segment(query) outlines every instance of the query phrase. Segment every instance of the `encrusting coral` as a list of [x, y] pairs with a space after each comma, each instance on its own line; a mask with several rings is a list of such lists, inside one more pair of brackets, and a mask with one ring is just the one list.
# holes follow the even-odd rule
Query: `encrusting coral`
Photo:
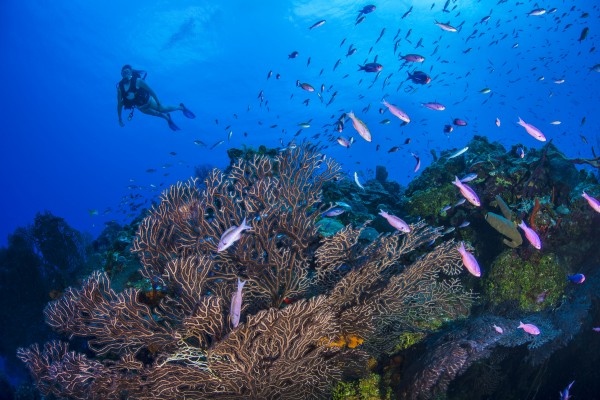
[[[306, 144], [271, 157], [264, 154], [238, 160], [227, 174], [215, 169], [206, 177], [204, 190], [193, 180], [170, 187], [140, 225], [132, 249], [143, 263], [140, 273], [162, 292], [151, 306], [143, 302], [142, 290], [131, 288], [117, 294], [105, 272], [95, 271], [79, 289], [71, 288], [44, 310], [47, 323], [64, 336], [86, 338], [89, 351], [85, 354], [69, 349], [70, 344], [59, 340], [19, 349], [18, 355], [27, 365], [43, 395], [79, 399], [202, 399], [329, 398], [336, 382], [343, 377], [364, 377], [368, 358], [393, 349], [394, 343], [388, 339], [404, 332], [427, 332], [433, 321], [446, 321], [467, 314], [474, 296], [463, 288], [457, 276], [464, 270], [453, 240], [430, 246], [442, 236], [440, 230], [420, 223], [411, 226], [412, 232], [381, 235], [366, 246], [357, 239], [366, 225], [356, 228], [348, 226], [329, 237], [319, 237], [316, 224], [321, 210], [321, 186], [341, 178], [339, 165]], [[216, 251], [221, 235], [232, 226], [239, 225], [244, 218], [251, 227], [227, 251]], [[240, 323], [235, 328], [227, 320], [239, 277], [246, 281]]]

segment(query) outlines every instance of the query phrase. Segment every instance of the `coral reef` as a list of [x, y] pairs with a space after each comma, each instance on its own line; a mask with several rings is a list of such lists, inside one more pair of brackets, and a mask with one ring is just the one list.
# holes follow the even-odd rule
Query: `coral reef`
[[335, 388], [332, 394], [332, 400], [390, 400], [392, 394], [390, 388], [382, 388], [382, 383], [379, 375], [372, 373], [366, 377], [354, 382], [340, 382]]
[[[598, 178], [572, 164], [585, 163], [594, 166], [595, 160], [567, 159], [549, 142], [540, 150], [528, 149], [526, 158], [476, 135], [463, 155], [449, 159], [454, 150], [445, 151], [405, 189], [387, 179], [387, 171], [379, 165], [372, 180], [361, 177], [365, 191], [341, 175], [339, 165], [308, 144], [281, 149], [230, 149], [231, 165], [223, 172], [203, 166], [196, 171], [204, 180], [193, 179], [168, 188], [154, 207], [129, 226], [110, 225], [93, 245], [93, 254], [81, 252], [85, 237], [63, 228], [68, 249], [62, 255], [51, 240], [35, 242], [22, 235], [13, 237], [18, 249], [32, 248], [31, 265], [46, 266], [45, 273], [55, 271], [53, 299], [44, 312], [46, 322], [58, 333], [70, 338], [18, 350], [44, 396], [111, 399], [236, 398], [378, 398], [390, 395], [385, 385], [391, 383], [399, 399], [463, 398], [514, 399], [506, 378], [525, 386], [543, 379], [530, 366], [545, 366], [566, 348], [580, 351], [582, 330], [590, 331], [597, 289], [600, 254], [593, 238], [600, 236], [600, 218], [580, 196], [583, 191], [600, 197]], [[470, 242], [483, 270], [482, 279], [466, 278], [466, 286], [485, 293], [471, 310], [475, 298], [457, 278], [463, 270], [454, 239]], [[469, 184], [481, 198], [481, 208], [465, 203], [451, 180], [474, 173], [478, 174]], [[220, 253], [216, 248], [223, 232], [244, 220], [251, 226], [232, 247]], [[236, 328], [228, 321], [238, 277], [245, 281], [240, 323]], [[77, 288], [63, 289], [80, 264], [102, 266]], [[515, 223], [524, 220], [539, 234], [543, 244], [541, 252], [526, 244]], [[406, 219], [413, 231], [400, 235], [378, 213], [382, 209]], [[536, 324], [543, 333], [534, 337], [516, 328], [520, 320]], [[569, 284], [565, 275], [584, 271], [589, 278], [584, 285]], [[343, 214], [326, 218], [321, 213], [333, 206], [344, 208]], [[61, 228], [61, 221], [46, 216], [42, 221]], [[504, 328], [504, 335], [491, 328], [493, 324]], [[48, 260], [38, 259], [44, 248]], [[477, 382], [477, 390], [464, 390]]]
[[514, 250], [506, 250], [494, 260], [489, 273], [485, 278], [485, 288], [486, 298], [493, 304], [499, 304], [505, 302], [513, 302], [524, 312], [539, 311], [555, 304], [561, 298], [567, 283], [567, 272], [554, 254], [550, 253], [542, 255], [532, 255], [529, 259], [525, 260], [518, 256]]
[[[226, 174], [214, 169], [201, 190], [195, 179], [169, 188], [140, 224], [131, 250], [141, 258], [141, 275], [152, 283], [152, 299], [135, 287], [116, 292], [106, 272], [95, 271], [79, 289], [71, 288], [44, 309], [45, 321], [58, 332], [70, 338], [80, 337], [87, 342], [87, 352], [77, 352], [76, 343], [54, 341], [19, 349], [18, 356], [25, 362], [43, 395], [77, 399], [270, 398], [329, 398], [336, 382], [343, 378], [365, 376], [367, 360], [392, 350], [394, 345], [387, 337], [405, 332], [424, 332], [468, 313], [474, 296], [463, 288], [457, 276], [464, 270], [453, 240], [427, 247], [442, 236], [440, 229], [428, 227], [423, 222], [411, 225], [412, 232], [380, 235], [368, 244], [358, 240], [366, 225], [356, 228], [347, 226], [328, 238], [319, 236], [316, 224], [323, 206], [321, 191], [325, 183], [339, 179], [339, 165], [307, 144], [271, 156], [255, 156], [238, 159]], [[246, 280], [240, 325], [233, 327], [227, 318], [238, 278]], [[220, 252], [216, 248], [223, 232], [245, 219], [251, 226], [232, 247]]]

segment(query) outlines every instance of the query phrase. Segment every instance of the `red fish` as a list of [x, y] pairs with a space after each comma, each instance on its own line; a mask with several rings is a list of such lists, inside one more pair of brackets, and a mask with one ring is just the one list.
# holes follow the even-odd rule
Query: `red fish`
[[420, 62], [418, 63], [424, 62], [425, 58], [424, 56], [416, 54], [406, 54], [408, 55], [400, 56], [401, 60], [402, 59], [409, 62]]
[[363, 70], [366, 72], [380, 72], [383, 68], [384, 67], [380, 64], [376, 63], [368, 63], [364, 65], [363, 66], [359, 65], [359, 71]]
[[301, 83], [299, 86], [304, 90], [311, 92], [314, 92], [315, 90], [313, 86], [307, 83]]

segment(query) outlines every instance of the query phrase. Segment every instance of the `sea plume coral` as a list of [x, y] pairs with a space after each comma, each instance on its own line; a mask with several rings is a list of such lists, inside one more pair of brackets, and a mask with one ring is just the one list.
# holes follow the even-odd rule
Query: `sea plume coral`
[[[451, 240], [428, 249], [428, 245], [441, 237], [440, 230], [418, 223], [409, 234], [394, 233], [380, 236], [366, 246], [357, 241], [362, 228], [347, 227], [328, 239], [319, 237], [315, 223], [320, 217], [321, 185], [340, 178], [340, 166], [306, 143], [272, 158], [261, 156], [235, 162], [228, 174], [214, 169], [201, 190], [194, 180], [172, 186], [141, 224], [132, 248], [141, 258], [143, 274], [165, 293], [152, 307], [144, 303], [139, 289], [115, 293], [106, 274], [98, 271], [85, 281], [81, 289], [68, 289], [62, 298], [49, 304], [45, 311], [46, 321], [62, 335], [87, 339], [91, 353], [85, 355], [69, 349], [68, 343], [56, 341], [19, 350], [18, 356], [27, 364], [42, 393], [79, 399], [270, 398], [328, 398], [334, 383], [344, 376], [359, 376], [365, 372], [367, 358], [389, 350], [390, 336], [406, 330], [428, 330], [432, 319], [447, 320], [466, 314], [473, 296], [464, 290], [456, 277], [461, 270], [460, 257]], [[239, 327], [232, 327], [227, 317], [238, 277], [247, 280]], [[222, 252], [215, 251], [222, 233], [231, 226], [239, 224], [245, 217], [251, 226], [232, 247]]]

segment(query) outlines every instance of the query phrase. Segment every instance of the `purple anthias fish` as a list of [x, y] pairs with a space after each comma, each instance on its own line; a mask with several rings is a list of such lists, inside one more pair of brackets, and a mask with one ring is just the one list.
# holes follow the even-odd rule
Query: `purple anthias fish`
[[418, 63], [424, 62], [425, 58], [424, 56], [416, 54], [407, 54], [403, 56], [400, 56], [398, 57], [408, 62], [420, 62]]
[[383, 68], [383, 66], [381, 64], [377, 63], [368, 63], [364, 65], [363, 66], [359, 65], [359, 71], [363, 70], [366, 72], [378, 72], [382, 70]]
[[536, 139], [545, 143], [546, 139], [544, 135], [539, 129], [532, 125], [527, 123], [524, 121], [519, 117], [519, 121], [517, 123], [524, 128], [525, 128], [526, 132]]
[[419, 84], [423, 85], [427, 84], [431, 82], [431, 78], [425, 73], [421, 71], [414, 71], [411, 75], [411, 73], [407, 71], [408, 77], [407, 79], [412, 80], [414, 84]]
[[327, 217], [331, 217], [338, 216], [344, 213], [345, 211], [346, 210], [340, 207], [334, 207], [322, 213], [322, 216]]
[[426, 103], [422, 103], [423, 106], [427, 108], [432, 110], [441, 111], [445, 110], [446, 107], [443, 104], [435, 102], [430, 102]]
[[568, 400], [572, 397], [569, 394], [569, 392], [571, 388], [575, 381], [573, 381], [563, 390], [565, 391], [559, 391], [560, 396], [560, 400]]
[[460, 254], [461, 254], [463, 263], [466, 269], [473, 275], [477, 277], [481, 277], [481, 271], [478, 262], [472, 254], [466, 250], [464, 246], [464, 242], [460, 242], [460, 246], [457, 249]]
[[574, 283], [578, 284], [582, 284], [585, 280], [586, 278], [584, 274], [579, 273], [577, 274], [567, 276], [568, 280]]
[[585, 191], [582, 193], [582, 197], [586, 199], [588, 203], [596, 212], [600, 212], [600, 201], [597, 199], [591, 196], [589, 196]]
[[387, 220], [389, 224], [393, 226], [394, 228], [406, 233], [410, 232], [411, 230], [409, 226], [406, 222], [401, 219], [382, 210], [381, 209], [379, 214]]
[[531, 244], [536, 249], [540, 250], [542, 246], [541, 241], [539, 237], [535, 231], [532, 228], [528, 227], [524, 221], [521, 221], [521, 222], [518, 226], [523, 230], [527, 239]]
[[526, 332], [532, 335], [538, 335], [541, 333], [538, 327], [532, 324], [525, 324], [521, 322], [520, 321], [520, 325], [517, 327], [522, 329]]
[[236, 241], [240, 239], [241, 233], [245, 230], [251, 229], [251, 227], [246, 224], [246, 217], [243, 221], [239, 226], [233, 226], [226, 230], [221, 237], [216, 251], [220, 252], [225, 250], [231, 246]]
[[479, 199], [476, 193], [467, 185], [461, 182], [458, 177], [455, 176], [455, 180], [452, 183], [459, 188], [461, 193], [466, 199], [468, 201], [472, 204], [476, 206], [480, 206], [481, 204]]
[[236, 328], [239, 324], [240, 317], [241, 313], [242, 297], [242, 290], [246, 282], [247, 281], [241, 281], [238, 277], [237, 291], [232, 296], [230, 311], [230, 320], [233, 327]]
[[521, 158], [524, 158], [525, 157], [525, 153], [523, 148], [522, 147], [518, 147], [516, 150], [517, 155]]
[[496, 332], [500, 334], [503, 334], [503, 329], [500, 327], [496, 325], [492, 325]]
[[410, 118], [405, 112], [394, 105], [389, 103], [384, 99], [383, 98], [382, 103], [382, 104], [387, 107], [392, 114], [397, 117], [401, 120], [406, 123], [410, 123]]
[[459, 126], [467, 126], [467, 122], [461, 119], [457, 118], [456, 117], [453, 121], [454, 125]]
[[415, 158], [416, 162], [416, 164], [413, 172], [417, 172], [420, 168], [421, 164], [420, 159], [416, 154], [411, 152], [411, 155]]
[[352, 144], [351, 141], [350, 141], [344, 137], [341, 136], [337, 138], [337, 142], [344, 147], [349, 148], [351, 145]]

